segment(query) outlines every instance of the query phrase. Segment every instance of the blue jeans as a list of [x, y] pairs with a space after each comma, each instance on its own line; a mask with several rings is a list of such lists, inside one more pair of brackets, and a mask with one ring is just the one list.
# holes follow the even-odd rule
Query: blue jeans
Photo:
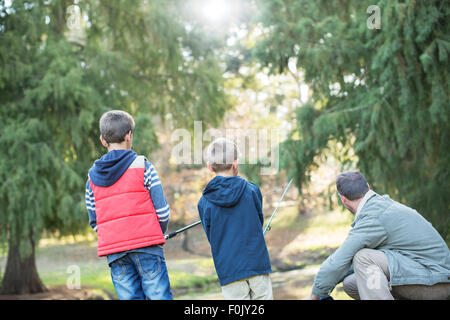
[[142, 300], [146, 299], [153, 300], [172, 300], [172, 296], [168, 274], [164, 258], [159, 256], [142, 252], [132, 252], [119, 259], [115, 260], [110, 264], [112, 280], [117, 294], [120, 300]]

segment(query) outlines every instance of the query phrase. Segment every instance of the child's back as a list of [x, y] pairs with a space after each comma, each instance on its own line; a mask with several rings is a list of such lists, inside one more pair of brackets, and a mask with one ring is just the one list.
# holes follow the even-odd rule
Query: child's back
[[270, 273], [271, 269], [269, 257], [262, 230], [263, 225], [262, 196], [259, 188], [255, 185], [238, 176], [229, 177], [217, 176], [207, 184], [199, 203], [198, 208], [210, 244], [215, 265], [221, 285], [252, 276]]
[[111, 275], [114, 286], [120, 299], [172, 299], [169, 280], [162, 246], [165, 242], [164, 235], [169, 220], [170, 210], [164, 195], [160, 181], [155, 169], [143, 156], [138, 156], [132, 149], [132, 134], [134, 127], [134, 120], [128, 113], [118, 110], [105, 113], [100, 120], [101, 143], [109, 150], [106, 154], [96, 161], [89, 171], [89, 178], [86, 184], [86, 205], [89, 215], [89, 222], [91, 226], [98, 235], [98, 256], [107, 256], [108, 265], [111, 269]]
[[262, 194], [257, 186], [238, 176], [237, 146], [232, 142], [226, 139], [216, 139], [208, 148], [208, 168], [217, 175], [207, 185], [198, 204], [199, 214], [210, 245], [214, 263], [225, 299], [273, 299], [270, 279], [268, 275], [271, 271], [270, 260], [262, 229], [263, 225]]
[[144, 177], [146, 162], [145, 158], [137, 155], [131, 150], [112, 150], [96, 161], [94, 166], [89, 171], [89, 187], [95, 197], [96, 227], [98, 234], [98, 255], [102, 256], [139, 248], [165, 243], [164, 236], [161, 229], [149, 191], [145, 188]]

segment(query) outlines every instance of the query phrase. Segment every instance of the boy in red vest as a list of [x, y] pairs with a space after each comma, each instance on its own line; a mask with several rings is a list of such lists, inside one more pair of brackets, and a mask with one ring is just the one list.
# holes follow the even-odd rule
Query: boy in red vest
[[164, 257], [163, 244], [165, 243], [164, 234], [167, 228], [170, 212], [158, 175], [154, 167], [145, 157], [137, 155], [132, 149], [132, 136], [135, 124], [132, 116], [123, 111], [114, 110], [106, 113], [100, 118], [100, 142], [107, 148], [108, 152], [95, 162], [89, 171], [89, 178], [86, 185], [86, 205], [89, 215], [90, 225], [98, 235], [98, 256], [107, 256], [107, 260], [110, 267], [112, 280], [119, 299], [124, 300], [138, 299], [167, 300], [172, 299], [170, 284]]

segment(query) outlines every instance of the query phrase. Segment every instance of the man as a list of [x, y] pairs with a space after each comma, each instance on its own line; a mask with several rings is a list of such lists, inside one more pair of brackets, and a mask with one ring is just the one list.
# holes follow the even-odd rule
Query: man
[[371, 190], [364, 176], [357, 171], [340, 173], [336, 181], [337, 190], [344, 206], [355, 215], [350, 232], [342, 245], [330, 256], [325, 260], [315, 278], [310, 299], [319, 299], [328, 296], [337, 284], [343, 280], [344, 291], [353, 298], [362, 300], [371, 299], [381, 300], [406, 299], [447, 299], [450, 295], [450, 250], [443, 239], [430, 223], [414, 210], [390, 199], [388, 195], [381, 196]]

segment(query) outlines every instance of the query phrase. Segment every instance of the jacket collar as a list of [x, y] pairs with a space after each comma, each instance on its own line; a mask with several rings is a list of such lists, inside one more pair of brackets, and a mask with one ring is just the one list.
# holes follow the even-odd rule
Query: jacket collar
[[367, 201], [374, 196], [378, 194], [377, 193], [369, 189], [368, 193], [367, 191], [366, 193], [360, 202], [357, 208], [357, 210], [355, 214], [355, 218], [353, 224], [352, 222], [352, 227], [353, 227], [357, 220], [359, 216], [359, 215]]
[[360, 202], [359, 204], [355, 215], [357, 216], [361, 211], [363, 207], [366, 203], [372, 196], [376, 195], [377, 194], [373, 191], [369, 189], [368, 193], [367, 191], [363, 198]]

